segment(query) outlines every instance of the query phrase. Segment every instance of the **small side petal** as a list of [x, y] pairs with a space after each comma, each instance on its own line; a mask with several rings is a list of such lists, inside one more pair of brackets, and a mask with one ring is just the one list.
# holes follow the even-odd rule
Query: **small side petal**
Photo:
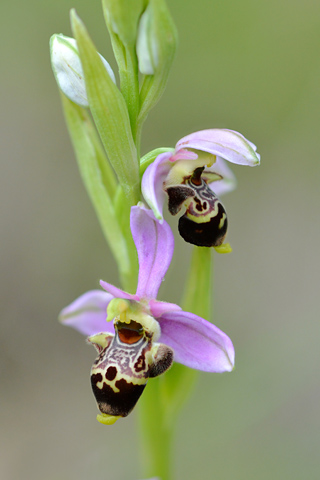
[[174, 247], [174, 237], [169, 226], [165, 221], [161, 224], [155, 217], [152, 210], [146, 208], [142, 203], [131, 208], [130, 224], [133, 238], [137, 250], [139, 262], [139, 275], [136, 296], [151, 299], [155, 299], [162, 281], [170, 264], [172, 258]]
[[59, 321], [65, 325], [74, 328], [86, 336], [90, 336], [100, 332], [105, 332], [114, 333], [113, 324], [106, 322], [107, 313], [106, 312], [108, 304], [114, 298], [111, 294], [98, 290], [93, 290], [87, 292], [78, 298], [73, 302], [62, 310], [59, 316]]
[[142, 178], [141, 187], [142, 193], [147, 203], [154, 213], [156, 218], [163, 221], [163, 217], [162, 210], [166, 195], [163, 189], [163, 184], [172, 166], [169, 161], [172, 155], [172, 152], [166, 152], [159, 155], [151, 165], [146, 170]]
[[136, 295], [130, 294], [118, 288], [113, 285], [106, 282], [102, 280], [100, 280], [100, 284], [102, 288], [112, 295], [112, 298], [119, 298], [133, 300], [139, 301], [139, 299]]
[[151, 299], [153, 300], [150, 300], [149, 305], [150, 311], [152, 316], [157, 319], [166, 313], [171, 312], [181, 311], [181, 307], [177, 305], [172, 303], [155, 300]]
[[[209, 183], [209, 186], [214, 193], [219, 197], [234, 190], [237, 184], [236, 178], [234, 174], [223, 159], [219, 157], [217, 157], [215, 162], [212, 167], [206, 169], [205, 171], [212, 172], [217, 173], [223, 177], [222, 179]], [[205, 177], [205, 172], [204, 172], [202, 177]]]
[[170, 161], [170, 162], [174, 162], [180, 160], [197, 160], [198, 158], [198, 154], [194, 152], [190, 151], [186, 149], [179, 149], [177, 153], [171, 156]]
[[161, 334], [159, 341], [173, 348], [175, 355], [175, 361], [183, 364], [191, 368], [209, 372], [217, 372], [219, 373], [232, 370], [234, 366], [234, 349], [231, 341], [228, 336], [215, 326], [209, 322], [191, 313], [181, 311], [166, 313], [158, 320], [160, 324]]
[[193, 133], [179, 140], [176, 146], [176, 153], [181, 149], [189, 148], [209, 152], [233, 163], [241, 165], [254, 166], [259, 165], [260, 161], [260, 155], [256, 153], [256, 148], [254, 144], [246, 139], [244, 136], [237, 132], [225, 129], [209, 129]]

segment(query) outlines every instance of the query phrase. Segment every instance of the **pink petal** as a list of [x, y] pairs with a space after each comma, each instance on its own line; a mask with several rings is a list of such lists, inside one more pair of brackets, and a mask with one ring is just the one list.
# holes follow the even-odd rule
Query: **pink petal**
[[193, 133], [182, 138], [176, 145], [176, 153], [181, 149], [189, 148], [198, 150], [208, 152], [236, 164], [251, 166], [257, 166], [260, 162], [260, 155], [256, 153], [256, 149], [255, 145], [247, 140], [244, 136], [237, 132], [226, 129], [209, 129]]
[[164, 200], [166, 196], [163, 187], [163, 183], [167, 176], [172, 166], [169, 160], [173, 153], [171, 152], [166, 152], [159, 155], [151, 165], [146, 170], [142, 178], [141, 187], [142, 193], [146, 201], [158, 219], [162, 221], [163, 217], [162, 213]]
[[114, 330], [112, 322], [106, 322], [107, 315], [106, 310], [109, 303], [113, 298], [111, 294], [98, 290], [93, 290], [87, 292], [78, 298], [73, 302], [62, 310], [59, 316], [59, 320], [65, 325], [74, 328], [86, 336], [90, 336], [100, 332], [105, 332], [114, 333]]
[[179, 311], [181, 311], [181, 307], [175, 304], [154, 300], [150, 300], [149, 305], [151, 313], [151, 315], [157, 319], [164, 314], [168, 312]]
[[133, 300], [139, 301], [139, 299], [136, 295], [130, 294], [118, 288], [113, 285], [106, 282], [102, 280], [100, 280], [100, 284], [102, 288], [108, 292], [115, 298], [119, 298]]
[[161, 335], [159, 341], [173, 348], [175, 355], [174, 360], [191, 368], [198, 369], [204, 371], [219, 373], [232, 370], [234, 366], [234, 349], [231, 341], [228, 336], [215, 326], [209, 322], [191, 313], [181, 311], [165, 313], [162, 317], [158, 319], [161, 329]]
[[219, 197], [224, 194], [228, 193], [235, 189], [237, 183], [236, 178], [234, 174], [223, 159], [217, 156], [216, 162], [209, 168], [204, 169], [207, 171], [214, 172], [220, 174], [223, 178], [223, 179], [215, 181], [210, 184], [209, 185], [213, 192]]
[[152, 211], [144, 206], [139, 205], [131, 208], [130, 224], [133, 238], [137, 249], [139, 262], [139, 270], [138, 285], [136, 295], [149, 299], [156, 298], [160, 285], [163, 280], [171, 261], [174, 248], [174, 238], [169, 226], [164, 220], [162, 224], [155, 217]]
[[198, 155], [194, 152], [183, 149], [179, 149], [177, 153], [171, 156], [170, 161], [170, 162], [174, 162], [178, 160], [196, 160], [198, 157]]

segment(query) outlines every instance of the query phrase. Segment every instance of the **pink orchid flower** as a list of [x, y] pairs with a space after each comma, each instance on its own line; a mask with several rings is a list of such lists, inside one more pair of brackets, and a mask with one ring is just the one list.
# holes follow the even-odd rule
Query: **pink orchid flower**
[[99, 354], [91, 372], [92, 387], [101, 413], [97, 420], [109, 424], [131, 412], [146, 385], [148, 378], [159, 375], [171, 366], [173, 360], [192, 368], [208, 372], [220, 372], [231, 371], [234, 366], [234, 348], [228, 336], [211, 323], [196, 315], [182, 310], [178, 305], [157, 300], [158, 291], [170, 264], [174, 248], [174, 237], [168, 224], [164, 220], [161, 224], [155, 217], [152, 211], [141, 204], [131, 208], [131, 229], [138, 255], [139, 265], [138, 286], [135, 294], [131, 294], [103, 281], [99, 282], [105, 291], [93, 290], [86, 293], [62, 310], [60, 318], [63, 324], [74, 328], [89, 337], [88, 341], [95, 346]]
[[236, 184], [234, 175], [224, 160], [240, 165], [255, 166], [260, 164], [260, 156], [256, 151], [256, 147], [238, 132], [225, 129], [211, 129], [193, 133], [179, 140], [174, 151], [160, 154], [146, 170], [142, 179], [142, 194], [158, 220], [163, 221], [163, 205], [167, 195], [169, 211], [172, 215], [176, 215], [182, 207], [186, 209], [185, 213], [179, 220], [179, 233], [188, 242], [198, 246], [219, 247], [224, 241], [227, 231], [227, 217], [226, 212], [218, 196], [233, 190]]

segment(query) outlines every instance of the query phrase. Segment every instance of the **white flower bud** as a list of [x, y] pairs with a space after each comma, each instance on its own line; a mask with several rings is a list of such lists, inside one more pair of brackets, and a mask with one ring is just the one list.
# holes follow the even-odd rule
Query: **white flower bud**
[[167, 76], [169, 72], [175, 52], [177, 40], [176, 28], [164, 0], [149, 0], [148, 6], [142, 15], [139, 22], [136, 46], [140, 73], [147, 75], [155, 75], [161, 71], [161, 76]]
[[103, 0], [103, 8], [108, 27], [111, 34], [114, 33], [118, 36], [121, 42], [126, 46], [135, 44], [139, 19], [146, 6], [146, 0]]
[[[86, 91], [83, 71], [80, 59], [76, 41], [75, 39], [59, 34], [54, 34], [50, 40], [50, 50], [52, 67], [58, 86], [69, 99], [80, 106], [85, 107], [89, 107]], [[108, 62], [99, 54], [104, 65], [113, 82], [116, 83], [114, 74]]]
[[143, 14], [140, 19], [136, 47], [139, 64], [139, 69], [142, 74], [149, 75], [153, 75], [158, 65], [158, 53], [157, 40], [152, 29], [152, 24], [151, 11], [147, 8]]

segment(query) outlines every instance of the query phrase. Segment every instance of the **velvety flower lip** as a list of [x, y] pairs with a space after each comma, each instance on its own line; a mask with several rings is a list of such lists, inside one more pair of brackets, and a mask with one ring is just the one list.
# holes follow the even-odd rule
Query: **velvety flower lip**
[[[223, 178], [208, 184], [211, 190], [218, 196], [230, 192], [235, 188], [236, 184], [235, 176], [226, 164], [225, 160], [239, 165], [254, 166], [259, 165], [260, 161], [260, 156], [256, 151], [256, 146], [239, 133], [231, 130], [223, 129], [210, 129], [193, 133], [184, 137], [178, 141], [173, 152], [167, 152], [160, 154], [150, 166], [146, 170], [142, 179], [142, 193], [147, 203], [154, 213], [157, 219], [163, 221], [163, 206], [166, 196], [163, 186], [171, 170], [176, 163], [183, 161], [190, 162], [190, 167], [207, 166], [204, 172], [217, 173]], [[201, 159], [202, 152], [212, 155], [211, 161], [212, 165], [208, 166], [208, 156], [204, 157], [203, 162]]]
[[137, 294], [130, 294], [102, 280], [101, 285], [107, 292], [94, 290], [86, 293], [80, 297], [62, 311], [60, 317], [63, 323], [76, 329], [86, 335], [94, 335], [103, 332], [111, 332], [112, 322], [106, 322], [106, 312], [111, 300], [116, 299], [128, 300], [141, 307], [147, 315], [151, 315], [159, 324], [161, 332], [159, 342], [173, 348], [176, 361], [192, 368], [210, 372], [217, 372], [232, 371], [234, 364], [234, 349], [231, 341], [227, 335], [214, 325], [200, 317], [191, 313], [182, 311], [178, 305], [160, 301], [156, 299], [160, 286], [170, 264], [174, 247], [173, 235], [169, 226], [165, 221], [161, 223], [157, 220], [152, 211], [140, 204], [131, 208], [131, 229], [137, 250], [139, 263], [139, 273]]

